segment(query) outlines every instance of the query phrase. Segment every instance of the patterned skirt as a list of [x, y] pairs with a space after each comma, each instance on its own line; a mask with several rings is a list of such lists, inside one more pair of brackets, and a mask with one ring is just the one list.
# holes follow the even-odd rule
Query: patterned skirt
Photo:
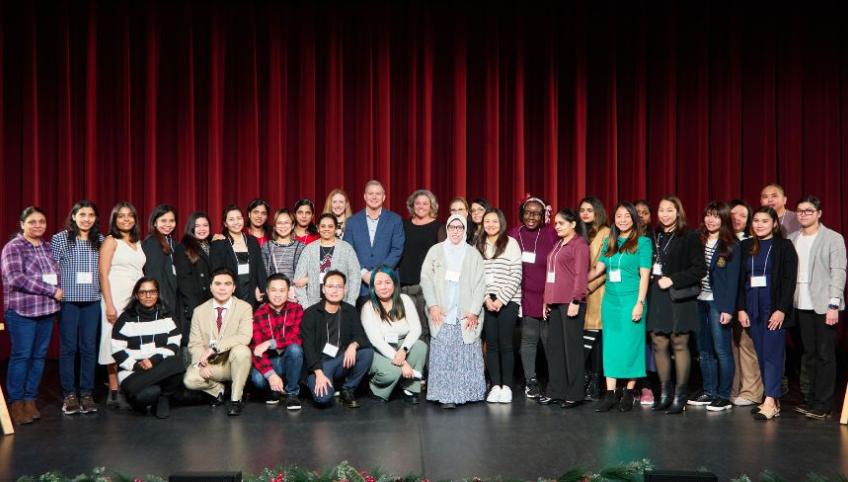
[[439, 331], [438, 336], [431, 339], [430, 349], [429, 372], [427, 383], [427, 400], [448, 403], [462, 404], [468, 402], [483, 401], [486, 389], [481, 343], [478, 338], [473, 344], [467, 344], [463, 342], [460, 324], [452, 325], [444, 324]]

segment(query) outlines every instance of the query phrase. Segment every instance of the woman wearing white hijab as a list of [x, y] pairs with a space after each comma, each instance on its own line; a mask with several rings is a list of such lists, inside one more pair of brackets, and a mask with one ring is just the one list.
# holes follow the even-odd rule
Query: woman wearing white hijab
[[443, 408], [456, 408], [457, 404], [483, 400], [486, 389], [480, 337], [482, 329], [482, 303], [485, 295], [484, 264], [479, 252], [466, 244], [467, 221], [463, 216], [453, 215], [447, 221], [447, 240], [431, 247], [422, 265], [421, 288], [426, 302], [431, 338], [427, 400], [441, 402]]

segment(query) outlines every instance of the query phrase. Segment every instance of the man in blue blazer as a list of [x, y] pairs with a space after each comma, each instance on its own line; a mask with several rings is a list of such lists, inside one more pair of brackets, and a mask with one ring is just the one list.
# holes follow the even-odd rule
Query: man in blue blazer
[[384, 188], [378, 180], [369, 180], [365, 187], [364, 198], [366, 208], [353, 215], [348, 221], [345, 229], [344, 240], [353, 246], [362, 269], [362, 282], [358, 306], [368, 296], [371, 279], [371, 271], [377, 267], [384, 264], [392, 268], [396, 268], [401, 258], [405, 241], [405, 236], [401, 216], [383, 207], [386, 196]]

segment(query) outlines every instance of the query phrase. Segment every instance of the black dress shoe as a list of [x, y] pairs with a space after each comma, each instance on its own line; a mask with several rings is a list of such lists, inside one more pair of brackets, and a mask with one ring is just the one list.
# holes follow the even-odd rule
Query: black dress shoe
[[222, 405], [224, 402], [224, 392], [223, 390], [215, 397], [208, 396], [210, 397], [210, 406], [215, 407]]
[[412, 405], [416, 405], [420, 404], [420, 398], [419, 394], [415, 393], [412, 393], [408, 394], [404, 392], [403, 395], [403, 400], [407, 403], [411, 404]]
[[359, 408], [360, 406], [359, 402], [357, 401], [355, 396], [353, 390], [348, 390], [346, 389], [341, 391], [340, 397], [343, 404], [348, 408]]
[[238, 416], [243, 412], [244, 405], [242, 401], [231, 401], [227, 411], [228, 416]]
[[561, 401], [559, 404], [561, 408], [566, 409], [574, 408], [582, 404], [584, 402], [580, 401]]

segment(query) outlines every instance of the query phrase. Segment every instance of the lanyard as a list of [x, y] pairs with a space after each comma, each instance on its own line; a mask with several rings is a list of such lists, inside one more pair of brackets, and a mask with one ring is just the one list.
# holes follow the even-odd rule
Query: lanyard
[[617, 254], [618, 254], [618, 265], [616, 270], [619, 271], [620, 271], [620, 267], [622, 258], [624, 253], [623, 254], [620, 250]]
[[[773, 244], [772, 244], [767, 252], [767, 254], [765, 260], [763, 270], [763, 275], [761, 276], [765, 276], [766, 274], [767, 265], [771, 250], [773, 246]], [[757, 276], [755, 275], [754, 262], [754, 258], [752, 255], [751, 259], [751, 263], [752, 267], [751, 270], [752, 276]]]
[[[275, 338], [274, 330], [273, 326], [270, 321], [271, 315], [270, 313], [266, 315], [266, 320], [267, 324], [268, 324], [272, 339]], [[287, 320], [288, 310], [284, 310], [283, 315], [284, 315], [283, 322], [283, 332], [282, 334], [284, 338], [285, 336], [286, 322]], [[328, 337], [329, 339], [329, 334]]]
[[[236, 252], [234, 246], [234, 240], [230, 238], [231, 248], [236, 262], [236, 266], [243, 263], [240, 263]], [[249, 265], [249, 249], [247, 245], [247, 241], [245, 235], [242, 233], [240, 233], [245, 243], [245, 247], [248, 248], [248, 263], [244, 263]]]
[[556, 268], [556, 263], [558, 255], [563, 247], [567, 246], [567, 244], [558, 243], [556, 248], [548, 257], [548, 272], [555, 272]]
[[[140, 347], [144, 344], [143, 341], [142, 335], [139, 335], [139, 347]], [[159, 319], [159, 310], [157, 309], [155, 314], [154, 321]], [[140, 318], [141, 317], [137, 315], [137, 323], [141, 323]], [[154, 335], [150, 335], [154, 337], [156, 336]]]
[[[339, 306], [336, 316], [338, 320], [337, 344], [334, 346], [339, 347], [340, 345], [340, 340], [342, 328], [341, 323], [341, 312], [342, 308], [343, 307]], [[330, 342], [329, 323], [328, 321], [326, 325], [327, 340], [327, 344], [331, 343]]]
[[[541, 228], [539, 228], [536, 233], [536, 236], [534, 242], [534, 247], [532, 252], [535, 254], [537, 247], [538, 240], [541, 233]], [[521, 230], [524, 229], [524, 226], [520, 226], [522, 227], [519, 227], [518, 239], [521, 249], [522, 253], [524, 250], [523, 243], [521, 234]]]
[[666, 242], [664, 247], [661, 250], [659, 243], [659, 237], [658, 235], [655, 241], [655, 245], [657, 254], [657, 259], [661, 261], [667, 253], [668, 248], [671, 242], [675, 238], [676, 233], [672, 233], [672, 234]]

